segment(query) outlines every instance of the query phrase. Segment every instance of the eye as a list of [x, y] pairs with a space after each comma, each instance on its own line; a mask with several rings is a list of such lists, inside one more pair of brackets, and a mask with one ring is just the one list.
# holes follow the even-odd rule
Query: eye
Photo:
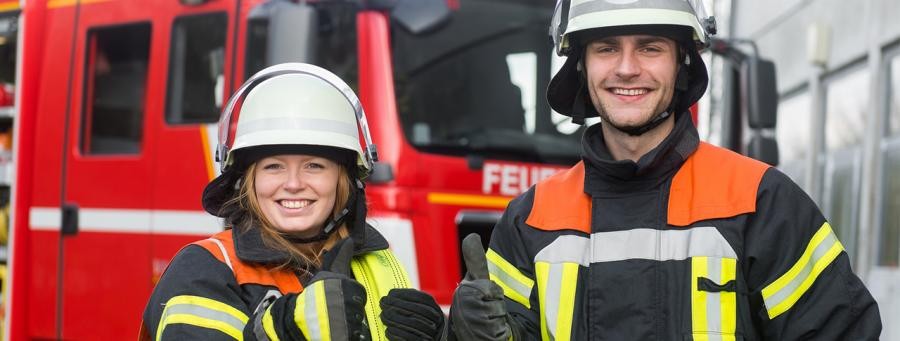
[[270, 162], [268, 163], [264, 163], [262, 168], [265, 170], [277, 170], [283, 168], [283, 165], [279, 163], [275, 162]]
[[322, 169], [326, 168], [324, 164], [316, 162], [310, 162], [306, 164], [306, 167], [310, 169]]
[[604, 54], [612, 53], [616, 51], [616, 49], [612, 46], [605, 45], [601, 45], [593, 48], [593, 52], [595, 53]]

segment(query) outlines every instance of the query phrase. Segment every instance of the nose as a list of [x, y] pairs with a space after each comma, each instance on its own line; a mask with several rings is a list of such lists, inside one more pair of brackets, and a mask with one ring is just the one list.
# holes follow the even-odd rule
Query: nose
[[306, 187], [306, 183], [302, 172], [296, 171], [298, 172], [289, 172], [287, 173], [285, 182], [283, 187], [288, 191], [294, 192], [302, 190]]
[[633, 78], [639, 75], [641, 71], [640, 65], [634, 50], [632, 49], [625, 49], [620, 56], [620, 57], [616, 66], [615, 72], [617, 76], [624, 79], [628, 79]]

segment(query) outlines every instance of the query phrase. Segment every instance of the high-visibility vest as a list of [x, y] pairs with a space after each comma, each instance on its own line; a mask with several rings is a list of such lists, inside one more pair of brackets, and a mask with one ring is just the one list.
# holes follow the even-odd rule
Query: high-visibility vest
[[[399, 261], [389, 249], [382, 249], [355, 256], [351, 261], [351, 269], [354, 277], [365, 289], [368, 298], [365, 305], [368, 324], [373, 340], [387, 340], [385, 335], [386, 327], [380, 319], [381, 310], [378, 298], [385, 296], [393, 288], [411, 288], [407, 273]], [[267, 267], [256, 263], [245, 263], [238, 258], [234, 249], [232, 230], [226, 230], [207, 239], [192, 243], [204, 248], [232, 270], [239, 285], [254, 284], [277, 287], [281, 294], [298, 293], [303, 292], [303, 286], [296, 275], [289, 270], [274, 271], [271, 267]]]

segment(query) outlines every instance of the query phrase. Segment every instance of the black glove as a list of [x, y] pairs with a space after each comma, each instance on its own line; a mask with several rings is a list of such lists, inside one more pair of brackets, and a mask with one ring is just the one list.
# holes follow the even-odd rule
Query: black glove
[[414, 289], [393, 289], [381, 299], [380, 304], [382, 310], [381, 317], [386, 327], [386, 336], [391, 340], [445, 340], [445, 318], [442, 311], [432, 296], [424, 292]]
[[472, 233], [464, 239], [462, 245], [462, 254], [468, 270], [466, 275], [455, 291], [450, 311], [451, 328], [458, 340], [508, 340], [511, 336], [515, 338], [515, 331], [510, 322], [507, 312], [502, 288], [490, 280], [484, 250], [479, 235]]
[[[325, 254], [321, 269], [310, 281], [301, 293], [285, 295], [277, 299], [255, 323], [254, 332], [257, 339], [263, 339], [263, 333], [270, 340], [274, 332], [280, 340], [321, 340], [328, 335], [331, 340], [372, 340], [365, 314], [366, 292], [364, 287], [351, 277], [350, 261], [353, 255], [353, 241], [349, 238], [340, 242], [330, 251]], [[328, 319], [328, 330], [318, 329], [320, 319]], [[324, 303], [328, 315], [320, 315], [316, 305]], [[265, 321], [269, 317], [273, 323], [268, 328]], [[295, 311], [301, 315], [295, 316]]]

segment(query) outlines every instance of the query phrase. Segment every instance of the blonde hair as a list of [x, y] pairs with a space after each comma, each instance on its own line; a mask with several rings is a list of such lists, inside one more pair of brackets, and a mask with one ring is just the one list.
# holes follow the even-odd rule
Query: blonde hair
[[[300, 244], [290, 241], [286, 233], [278, 230], [266, 217], [261, 208], [255, 190], [255, 174], [256, 164], [255, 162], [248, 167], [241, 181], [240, 188], [235, 197], [228, 201], [222, 208], [237, 205], [244, 218], [229, 222], [233, 225], [245, 230], [256, 228], [260, 230], [263, 242], [267, 246], [288, 254], [288, 259], [276, 268], [283, 269], [291, 269], [299, 272], [301, 276], [313, 275], [309, 270], [321, 268], [321, 257], [324, 251], [331, 249], [337, 242], [349, 236], [349, 230], [346, 219], [325, 240]], [[346, 169], [343, 165], [339, 164], [339, 174], [334, 207], [330, 218], [337, 216], [346, 206], [350, 198], [351, 182]]]

